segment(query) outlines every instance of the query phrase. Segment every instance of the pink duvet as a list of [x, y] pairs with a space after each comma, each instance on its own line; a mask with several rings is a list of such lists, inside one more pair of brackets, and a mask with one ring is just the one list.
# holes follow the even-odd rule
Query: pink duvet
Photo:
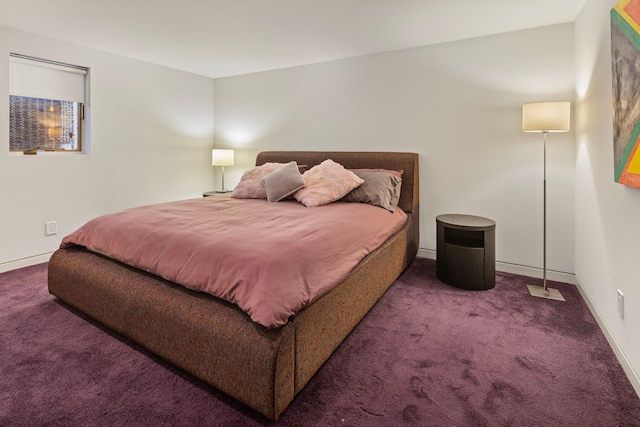
[[340, 202], [321, 207], [307, 208], [294, 201], [269, 203], [265, 200], [236, 199], [217, 196], [145, 206], [98, 217], [63, 239], [61, 247], [83, 246], [197, 291], [202, 291], [236, 304], [256, 322], [268, 328], [276, 328], [285, 324], [290, 317], [340, 283], [359, 261], [402, 227], [408, 217], [400, 208], [393, 212], [366, 204]]

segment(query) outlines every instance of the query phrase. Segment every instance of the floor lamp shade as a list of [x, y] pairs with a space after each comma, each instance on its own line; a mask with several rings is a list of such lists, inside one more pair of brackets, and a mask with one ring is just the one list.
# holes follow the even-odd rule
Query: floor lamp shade
[[568, 132], [570, 129], [570, 102], [539, 102], [535, 103], [524, 104], [522, 111], [522, 130], [525, 132], [542, 132], [544, 136], [543, 155], [543, 263], [543, 286], [528, 285], [529, 292], [533, 296], [555, 300], [564, 301], [564, 298], [557, 289], [551, 289], [547, 287], [546, 270], [546, 232], [547, 228], [546, 213], [546, 151], [547, 133], [552, 132]]
[[229, 191], [225, 189], [224, 182], [224, 166], [234, 166], [234, 150], [230, 149], [212, 149], [212, 165], [222, 167], [222, 180], [221, 191], [218, 193], [224, 193]]
[[522, 130], [525, 132], [568, 132], [570, 129], [570, 102], [539, 102], [535, 103], [524, 104], [522, 112]]

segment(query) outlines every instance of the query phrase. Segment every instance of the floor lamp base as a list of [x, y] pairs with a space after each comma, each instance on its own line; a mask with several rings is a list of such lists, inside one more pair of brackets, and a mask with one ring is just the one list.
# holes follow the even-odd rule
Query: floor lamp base
[[557, 289], [546, 288], [547, 292], [546, 294], [544, 287], [540, 286], [531, 285], [527, 285], [528, 288], [531, 295], [537, 297], [560, 301], [565, 301], [564, 297], [560, 293]]

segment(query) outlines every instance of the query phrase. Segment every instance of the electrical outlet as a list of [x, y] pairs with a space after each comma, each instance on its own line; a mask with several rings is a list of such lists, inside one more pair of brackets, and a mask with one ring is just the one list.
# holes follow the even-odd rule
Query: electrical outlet
[[620, 289], [618, 289], [617, 292], [617, 310], [620, 317], [620, 318], [624, 319], [624, 295]]
[[45, 227], [45, 235], [53, 235], [57, 234], [57, 223], [56, 221], [52, 221], [50, 222], [46, 222]]

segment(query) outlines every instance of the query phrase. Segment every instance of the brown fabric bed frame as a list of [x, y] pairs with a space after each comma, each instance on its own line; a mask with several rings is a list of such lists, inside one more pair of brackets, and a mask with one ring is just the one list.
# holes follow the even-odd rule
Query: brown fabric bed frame
[[418, 248], [419, 232], [418, 154], [413, 153], [371, 152], [263, 152], [257, 155], [256, 164], [296, 161], [310, 167], [330, 158], [348, 168], [380, 168], [404, 171], [399, 206], [409, 215], [405, 226], [360, 262], [340, 285], [300, 312], [281, 328], [272, 331], [254, 322], [236, 306], [203, 293], [196, 292], [79, 247], [60, 249], [51, 256], [48, 269], [49, 292], [61, 300], [271, 419], [276, 420], [312, 377], [415, 257]]

